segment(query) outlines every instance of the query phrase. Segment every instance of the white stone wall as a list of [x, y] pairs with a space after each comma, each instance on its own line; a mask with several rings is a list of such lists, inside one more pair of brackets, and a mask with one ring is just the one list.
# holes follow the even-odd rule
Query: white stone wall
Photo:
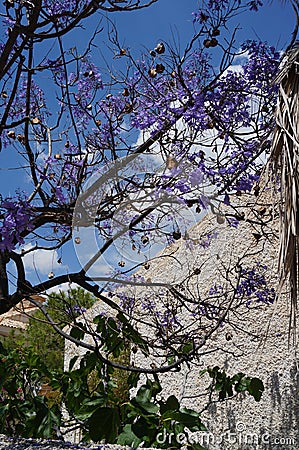
[[[249, 307], [244, 304], [231, 314], [225, 324], [212, 334], [199, 351], [197, 357], [191, 365], [183, 365], [180, 372], [174, 371], [161, 376], [163, 387], [163, 396], [176, 395], [184, 406], [191, 407], [203, 411], [203, 419], [207, 426], [210, 434], [201, 434], [196, 438], [210, 449], [278, 449], [299, 448], [299, 406], [297, 393], [299, 380], [297, 367], [296, 348], [289, 340], [289, 329], [290, 307], [287, 293], [284, 293], [275, 305], [266, 305], [253, 302]], [[249, 200], [242, 210], [244, 218], [236, 228], [229, 226], [214, 215], [208, 215], [188, 233], [194, 240], [192, 249], [183, 238], [165, 249], [158, 258], [150, 263], [150, 269], [138, 271], [147, 280], [153, 282], [166, 281], [176, 284], [196, 268], [201, 267], [201, 272], [190, 280], [189, 286], [194, 292], [194, 297], [206, 294], [213, 283], [225, 285], [228, 277], [235, 278], [233, 267], [238, 263], [249, 267], [259, 262], [267, 266], [268, 285], [277, 288], [278, 226], [275, 209], [270, 201], [268, 192], [266, 198]], [[200, 371], [208, 366], [217, 366], [225, 370], [229, 376], [242, 371], [247, 375], [261, 378], [265, 386], [265, 391], [259, 403], [247, 394], [239, 394], [232, 399], [224, 402], [218, 402], [215, 394], [210, 405], [206, 393], [206, 389], [211, 380], [207, 375], [201, 376]], [[136, 366], [148, 363], [140, 353], [131, 356]], [[210, 244], [206, 249], [201, 245], [209, 233], [217, 233], [217, 238], [211, 240]], [[267, 226], [259, 226], [260, 219], [268, 222]], [[146, 328], [140, 325], [139, 329], [146, 332]]]

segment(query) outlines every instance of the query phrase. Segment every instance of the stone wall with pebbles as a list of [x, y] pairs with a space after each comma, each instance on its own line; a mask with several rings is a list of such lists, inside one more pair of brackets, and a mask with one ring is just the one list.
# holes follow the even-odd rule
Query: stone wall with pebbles
[[73, 444], [69, 442], [66, 442], [54, 440], [27, 439], [19, 438], [10, 438], [4, 435], [0, 435], [0, 450], [125, 450], [130, 448], [121, 446], [104, 444], [101, 445], [97, 444]]
[[[210, 337], [194, 363], [190, 365], [183, 365], [180, 372], [174, 372], [161, 376], [165, 397], [174, 393], [184, 406], [203, 411], [203, 418], [209, 432], [198, 437], [211, 450], [250, 450], [299, 448], [299, 407], [298, 394], [299, 382], [296, 345], [289, 340], [289, 323], [291, 307], [287, 290], [274, 305], [253, 302], [229, 317], [229, 321]], [[251, 204], [243, 202], [244, 208], [238, 209], [240, 220], [237, 227], [230, 226], [220, 217], [209, 215], [190, 230], [190, 236], [199, 242], [210, 233], [217, 234], [217, 239], [212, 239], [206, 249], [199, 245], [189, 248], [183, 238], [162, 251], [163, 257], [152, 261], [148, 270], [144, 270], [144, 276], [154, 282], [166, 280], [175, 283], [197, 267], [203, 267], [194, 287], [199, 291], [206, 289], [214, 283], [223, 283], [223, 274], [233, 268], [237, 262], [249, 267], [258, 263], [267, 266], [267, 278], [269, 287], [277, 288], [278, 236], [278, 227], [277, 214], [270, 198], [252, 199]], [[265, 387], [265, 391], [260, 402], [255, 402], [253, 398], [246, 395], [240, 395], [226, 402], [214, 401], [207, 407], [205, 390], [210, 380], [199, 375], [202, 368], [218, 365], [230, 375], [240, 372], [250, 376], [261, 378]], [[134, 357], [135, 366], [145, 364], [143, 357], [137, 353]], [[67, 362], [78, 349], [70, 345], [66, 357]], [[263, 228], [257, 224], [261, 218], [269, 225]], [[203, 265], [203, 261], [210, 262]]]

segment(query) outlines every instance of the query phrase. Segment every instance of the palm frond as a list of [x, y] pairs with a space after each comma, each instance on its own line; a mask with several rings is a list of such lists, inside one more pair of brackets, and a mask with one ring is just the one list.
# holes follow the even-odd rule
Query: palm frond
[[284, 64], [276, 80], [279, 84], [279, 90], [276, 114], [276, 128], [273, 136], [272, 149], [269, 162], [271, 171], [274, 176], [275, 183], [278, 183], [277, 174], [280, 179], [279, 181], [280, 203], [280, 237], [279, 260], [278, 265], [280, 277], [279, 293], [287, 281], [290, 287], [291, 303], [291, 327], [296, 331], [296, 320], [297, 304], [299, 280], [298, 276], [299, 264], [299, 46], [297, 45], [286, 55]]

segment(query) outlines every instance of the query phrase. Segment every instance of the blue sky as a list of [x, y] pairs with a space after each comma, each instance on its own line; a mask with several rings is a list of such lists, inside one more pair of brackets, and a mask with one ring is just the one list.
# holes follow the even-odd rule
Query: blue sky
[[[136, 48], [149, 47], [158, 40], [162, 39], [167, 41], [172, 38], [172, 29], [177, 33], [183, 47], [192, 33], [192, 12], [197, 10], [197, 6], [198, 2], [194, 0], [161, 0], [148, 9], [133, 12], [129, 14], [115, 14], [114, 19], [117, 24], [120, 36], [123, 41], [131, 47]], [[258, 39], [265, 40], [281, 49], [285, 48], [289, 41], [291, 32], [295, 23], [295, 17], [290, 2], [283, 2], [280, 0], [267, 1], [257, 14], [253, 12], [240, 15], [234, 19], [233, 24], [240, 27], [238, 34], [240, 41], [248, 39]]]
[[[130, 13], [118, 13], [110, 16], [117, 26], [120, 41], [124, 46], [129, 48], [136, 57], [144, 50], [152, 48], [161, 40], [173, 42], [183, 50], [193, 32], [192, 12], [196, 11], [198, 2], [194, 0], [160, 0], [150, 8]], [[280, 0], [274, 0], [268, 3], [257, 13], [247, 13], [239, 16], [234, 19], [231, 26], [238, 26], [237, 45], [247, 39], [257, 39], [264, 40], [282, 50], [288, 45], [295, 22], [295, 18], [291, 7], [288, 1], [284, 6]], [[13, 171], [7, 170], [18, 165], [13, 149], [7, 148], [0, 155], [0, 187], [1, 191], [12, 195], [17, 187], [26, 189], [28, 180], [23, 170]], [[75, 30], [65, 44], [72, 46], [77, 44], [82, 47], [86, 42], [91, 29], [99, 22], [99, 16], [95, 16], [85, 21], [85, 30]], [[45, 254], [42, 258], [43, 264], [41, 264], [41, 259], [36, 261], [40, 267], [43, 266], [43, 275], [53, 269], [56, 273], [65, 268], [57, 265], [56, 256], [49, 258], [49, 270], [47, 267]], [[105, 46], [106, 35], [104, 31], [97, 38], [97, 45], [101, 51]], [[75, 261], [73, 252], [70, 245], [66, 251], [65, 264], [69, 256]], [[99, 50], [98, 57], [98, 65], [102, 65], [102, 58]], [[74, 263], [70, 270], [79, 269], [78, 265]], [[27, 263], [32, 267], [32, 261]], [[30, 277], [34, 278], [33, 271]]]

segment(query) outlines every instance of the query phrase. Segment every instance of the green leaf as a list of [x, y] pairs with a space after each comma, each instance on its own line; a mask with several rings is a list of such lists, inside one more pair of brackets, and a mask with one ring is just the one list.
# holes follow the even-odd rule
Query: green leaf
[[144, 386], [141, 386], [137, 393], [136, 397], [131, 400], [131, 404], [136, 407], [136, 406], [139, 407], [146, 412], [151, 413], [157, 413], [159, 409], [158, 405], [157, 405], [150, 401], [152, 396], [151, 389], [149, 389], [146, 385], [142, 385]]
[[54, 426], [59, 427], [60, 423], [61, 417], [59, 412], [54, 410], [55, 409], [49, 409], [45, 415], [42, 421], [36, 431], [38, 437], [47, 438], [49, 438], [53, 436], [53, 432]]
[[130, 424], [126, 424], [123, 429], [122, 433], [120, 433], [117, 439], [116, 443], [119, 445], [125, 446], [129, 446], [133, 448], [137, 448], [142, 441], [142, 439], [138, 438], [134, 433], [132, 430], [132, 425]]
[[96, 442], [105, 439], [109, 443], [115, 443], [120, 425], [120, 420], [117, 408], [101, 407], [96, 410], [88, 420], [87, 424], [89, 428], [89, 434], [92, 440]]
[[180, 420], [180, 413], [181, 412], [172, 410], [168, 410], [164, 412], [161, 417], [165, 424], [165, 421], [174, 421], [179, 422]]
[[187, 354], [191, 352], [194, 348], [194, 346], [193, 342], [187, 342], [180, 346], [180, 347], [178, 351], [178, 353], [183, 354]]
[[238, 392], [243, 392], [248, 391], [250, 384], [251, 379], [250, 378], [245, 376], [242, 374], [241, 373], [242, 377], [239, 380], [235, 385], [235, 391]]
[[125, 317], [123, 313], [119, 312], [117, 316], [118, 320], [123, 323], [123, 327], [122, 331], [125, 338], [129, 340], [131, 342], [137, 345], [140, 349], [145, 355], [148, 355], [149, 350], [148, 346], [146, 342], [142, 337], [140, 333], [130, 324], [129, 320]]
[[186, 408], [181, 408], [180, 413], [180, 422], [185, 426], [191, 431], [207, 431], [206, 427], [205, 426], [202, 422], [200, 418], [200, 414], [194, 410]]
[[150, 437], [156, 430], [156, 424], [153, 422], [147, 421], [144, 417], [140, 417], [137, 421], [132, 424], [132, 430], [137, 437], [143, 441], [146, 442], [150, 441]]
[[135, 398], [138, 403], [142, 403], [147, 402], [151, 400], [151, 392], [149, 388], [145, 385], [142, 385], [139, 389]]
[[137, 401], [135, 397], [131, 400], [131, 404], [136, 407], [136, 406], [140, 408], [144, 412], [148, 413], [153, 414], [157, 413], [159, 411], [159, 407], [153, 403], [151, 402], [141, 401]]
[[71, 358], [69, 365], [69, 371], [72, 371], [76, 362], [77, 362], [78, 358], [78, 356], [73, 356], [75, 357]]
[[180, 405], [177, 399], [174, 395], [172, 395], [167, 398], [166, 403], [161, 402], [160, 407], [160, 413], [163, 414], [167, 411], [178, 411], [180, 407]]
[[140, 377], [140, 373], [136, 372], [131, 372], [128, 377], [127, 380], [128, 386], [129, 388], [136, 387], [137, 387], [138, 382]]
[[74, 338], [75, 339], [80, 340], [84, 339], [85, 333], [83, 330], [75, 326], [71, 328], [70, 335], [70, 336]]
[[250, 384], [248, 388], [248, 392], [253, 396], [256, 401], [260, 401], [262, 394], [264, 390], [264, 386], [262, 380], [260, 380], [260, 379], [255, 377], [251, 379]]
[[102, 397], [91, 398], [85, 398], [80, 405], [80, 408], [76, 415], [78, 419], [82, 420], [86, 420], [90, 418], [95, 411], [100, 407], [102, 407], [106, 403], [106, 399]]

